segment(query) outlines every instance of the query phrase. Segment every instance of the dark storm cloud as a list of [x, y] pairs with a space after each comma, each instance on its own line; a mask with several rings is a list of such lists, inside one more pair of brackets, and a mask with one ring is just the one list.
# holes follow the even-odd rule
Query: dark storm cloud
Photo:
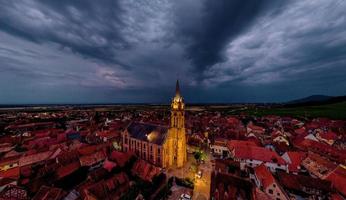
[[2, 1], [2, 5], [0, 8], [0, 23], [3, 31], [39, 43], [53, 42], [61, 45], [61, 48], [69, 48], [73, 52], [77, 53], [87, 58], [97, 59], [101, 61], [117, 63], [115, 56], [115, 50], [128, 47], [128, 43], [124, 40], [119, 32], [122, 26], [120, 18], [122, 11], [117, 1], [110, 0], [96, 1], [70, 1], [64, 0], [62, 1]]
[[[22, 0], [14, 1], [0, 0], [0, 95], [0, 102], [19, 101], [70, 101], [78, 102], [93, 101], [167, 102], [174, 86], [175, 78], [180, 77], [187, 101], [225, 102], [230, 101], [280, 101], [313, 94], [345, 95], [346, 57], [346, 2], [342, 0], [299, 0], [281, 1], [259, 0], [142, 0], [97, 0]], [[14, 79], [15, 83], [8, 85]]]
[[[260, 13], [265, 11], [267, 9], [277, 9], [281, 7], [283, 3], [279, 4], [272, 1], [260, 0], [234, 0], [230, 1], [226, 0], [220, 0], [216, 1], [205, 1], [199, 10], [196, 10], [196, 7], [192, 7], [191, 10], [185, 10], [179, 7], [176, 25], [178, 30], [177, 31], [187, 43], [187, 55], [197, 69], [197, 71], [203, 71], [207, 68], [219, 62], [223, 62], [227, 59], [224, 53], [224, 49], [229, 42], [249, 26], [250, 26]], [[191, 18], [196, 21], [191, 23], [190, 19], [191, 12], [199, 12], [195, 18]], [[275, 4], [275, 6], [269, 6], [268, 3]]]

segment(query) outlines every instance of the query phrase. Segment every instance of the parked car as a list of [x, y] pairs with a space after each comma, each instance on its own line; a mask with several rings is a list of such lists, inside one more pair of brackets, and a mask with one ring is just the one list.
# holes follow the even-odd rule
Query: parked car
[[181, 200], [191, 200], [192, 199], [190, 195], [186, 194], [181, 194], [180, 199]]
[[197, 178], [201, 179], [202, 175], [202, 171], [200, 170], [199, 170], [196, 175]]

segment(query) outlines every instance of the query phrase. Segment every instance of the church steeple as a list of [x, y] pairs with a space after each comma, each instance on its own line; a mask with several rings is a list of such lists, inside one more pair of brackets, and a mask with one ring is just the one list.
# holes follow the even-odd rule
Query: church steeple
[[180, 96], [180, 89], [179, 85], [179, 81], [177, 78], [176, 85], [176, 89], [175, 94], [176, 96]]
[[176, 89], [174, 98], [172, 99], [171, 108], [171, 112], [170, 127], [168, 131], [167, 141], [166, 146], [167, 144], [167, 156], [165, 162], [165, 167], [183, 167], [187, 160], [186, 142], [185, 127], [185, 113], [184, 115], [185, 106], [183, 98], [180, 93], [179, 82], [177, 79], [176, 84]]

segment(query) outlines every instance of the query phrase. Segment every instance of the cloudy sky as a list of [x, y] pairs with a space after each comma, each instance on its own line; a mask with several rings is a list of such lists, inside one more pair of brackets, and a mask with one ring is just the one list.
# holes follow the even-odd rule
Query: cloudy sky
[[174, 93], [175, 81], [179, 77], [183, 94], [187, 102], [275, 102], [289, 100], [315, 94], [336, 95], [346, 95], [346, 0], [287, 0], [283, 1], [265, 0], [123, 0], [0, 0], [0, 104], [17, 103], [77, 103], [144, 102], [167, 103]]

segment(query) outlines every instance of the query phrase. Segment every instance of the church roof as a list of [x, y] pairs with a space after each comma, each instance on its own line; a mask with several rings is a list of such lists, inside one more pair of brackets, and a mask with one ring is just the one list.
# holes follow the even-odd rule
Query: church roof
[[132, 122], [127, 128], [129, 135], [133, 138], [144, 141], [152, 143], [159, 145], [162, 145], [164, 142], [168, 131], [168, 127], [150, 124], [137, 122]]

